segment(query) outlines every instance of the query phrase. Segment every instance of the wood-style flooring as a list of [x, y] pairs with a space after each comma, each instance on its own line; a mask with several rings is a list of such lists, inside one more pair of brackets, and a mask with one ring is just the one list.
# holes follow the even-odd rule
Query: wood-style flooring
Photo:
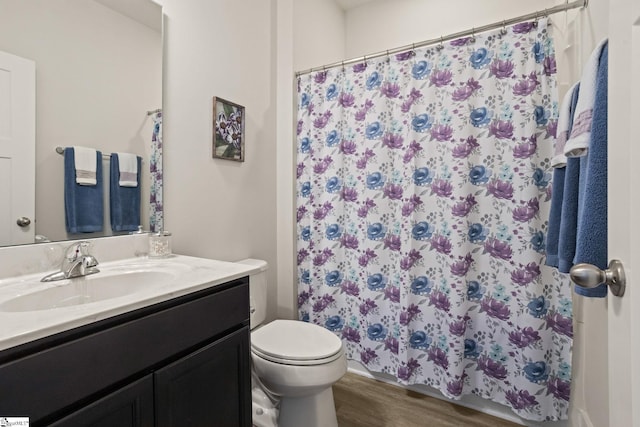
[[461, 406], [428, 396], [423, 395], [403, 388], [348, 372], [344, 377], [333, 386], [333, 391], [339, 427], [479, 427], [514, 427], [518, 425], [508, 421]]

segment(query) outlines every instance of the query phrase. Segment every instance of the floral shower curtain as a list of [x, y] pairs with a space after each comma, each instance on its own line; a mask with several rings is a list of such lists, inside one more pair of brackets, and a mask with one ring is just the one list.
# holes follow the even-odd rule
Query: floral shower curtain
[[344, 342], [347, 356], [364, 364], [370, 370], [394, 375], [401, 384], [427, 384], [454, 400], [471, 393], [509, 406], [524, 419], [555, 420], [567, 418], [571, 370], [572, 318], [571, 289], [567, 279], [543, 264], [551, 186], [550, 161], [558, 114], [555, 53], [546, 19], [431, 47], [302, 76], [298, 78], [297, 175], [297, 257], [299, 284], [299, 317], [334, 331]]
[[150, 231], [155, 232], [163, 230], [163, 195], [162, 190], [163, 176], [162, 153], [162, 112], [158, 112], [153, 116], [154, 126], [152, 134], [150, 164]]

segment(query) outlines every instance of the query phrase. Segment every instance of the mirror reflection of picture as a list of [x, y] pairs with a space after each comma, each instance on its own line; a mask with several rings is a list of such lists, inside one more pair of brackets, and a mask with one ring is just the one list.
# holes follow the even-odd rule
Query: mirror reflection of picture
[[243, 162], [245, 158], [244, 152], [245, 148], [244, 134], [245, 110], [243, 106], [237, 104], [218, 97], [213, 97], [213, 120], [214, 124], [213, 141], [213, 157], [223, 159]]

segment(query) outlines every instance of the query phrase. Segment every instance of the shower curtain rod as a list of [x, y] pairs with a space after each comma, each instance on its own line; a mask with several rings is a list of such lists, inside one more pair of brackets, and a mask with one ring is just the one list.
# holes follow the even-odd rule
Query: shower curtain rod
[[296, 77], [316, 71], [326, 70], [332, 68], [364, 62], [368, 61], [366, 60], [399, 53], [418, 48], [453, 40], [483, 32], [529, 20], [536, 19], [560, 12], [578, 8], [586, 8], [588, 5], [588, 0], [578, 0], [571, 2], [527, 14], [486, 25], [455, 33], [449, 35], [383, 51], [376, 53], [343, 61], [335, 62], [330, 64], [301, 71], [295, 73]]

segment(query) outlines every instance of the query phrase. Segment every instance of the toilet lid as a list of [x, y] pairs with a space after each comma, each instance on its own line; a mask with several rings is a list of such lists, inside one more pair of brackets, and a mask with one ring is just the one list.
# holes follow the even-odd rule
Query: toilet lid
[[278, 319], [256, 330], [251, 333], [251, 345], [254, 351], [269, 358], [273, 358], [291, 361], [307, 361], [325, 359], [336, 355], [342, 349], [342, 342], [336, 335], [324, 328], [308, 322]]

